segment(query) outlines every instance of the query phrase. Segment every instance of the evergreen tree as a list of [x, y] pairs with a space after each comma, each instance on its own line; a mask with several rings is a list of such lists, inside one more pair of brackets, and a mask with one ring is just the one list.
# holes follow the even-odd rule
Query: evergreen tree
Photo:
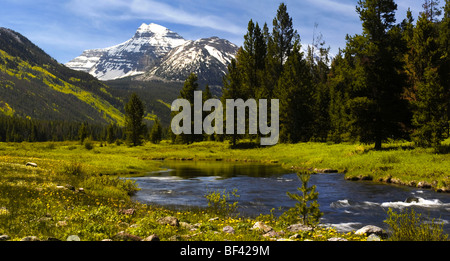
[[311, 127], [315, 140], [326, 141], [330, 128], [329, 110], [330, 100], [330, 93], [329, 86], [327, 83], [330, 70], [329, 63], [329, 55], [330, 47], [325, 47], [325, 42], [321, 33], [320, 32], [317, 36], [315, 32], [318, 25], [316, 24], [314, 29], [312, 45], [308, 46], [307, 62], [310, 69], [314, 91], [314, 106], [313, 110], [314, 114], [314, 122]]
[[412, 17], [412, 13], [410, 9], [408, 9], [407, 14], [407, 18], [403, 21], [401, 25], [402, 29], [402, 37], [405, 42], [406, 46], [406, 50], [404, 56], [404, 71], [407, 77], [407, 81], [405, 87], [403, 95], [407, 100], [411, 102], [417, 99], [415, 96], [417, 91], [416, 86], [417, 86], [416, 79], [415, 70], [416, 72], [415, 65], [415, 59], [416, 57], [415, 52], [415, 48], [413, 43], [414, 33], [414, 18]]
[[306, 61], [300, 51], [300, 45], [298, 41], [294, 44], [292, 51], [285, 64], [285, 68], [274, 93], [280, 102], [280, 110], [279, 114], [280, 120], [280, 142], [292, 142], [307, 141], [312, 137], [313, 109], [313, 88], [309, 71]]
[[242, 76], [243, 99], [254, 98], [260, 95], [260, 88], [262, 80], [261, 77], [263, 73], [262, 73], [265, 67], [265, 61], [267, 50], [267, 48], [263, 33], [258, 24], [250, 20], [248, 24], [248, 31], [244, 38], [243, 49], [238, 62]]
[[310, 187], [308, 185], [310, 178], [310, 173], [297, 173], [298, 177], [302, 183], [302, 187], [296, 189], [302, 193], [298, 194], [287, 192], [288, 197], [292, 199], [297, 201], [295, 211], [299, 214], [300, 220], [304, 225], [315, 227], [319, 223], [320, 219], [323, 215], [319, 208], [319, 205], [317, 201], [319, 193], [316, 190], [316, 186], [314, 185]]
[[191, 108], [190, 107], [191, 115], [191, 122], [183, 122], [183, 127], [185, 123], [191, 125], [191, 134], [185, 134], [183, 133], [177, 136], [176, 140], [179, 142], [189, 144], [193, 142], [198, 141], [202, 139], [202, 134], [194, 134], [194, 92], [198, 90], [199, 87], [197, 82], [198, 78], [195, 73], [191, 73], [185, 81], [183, 87], [180, 91], [179, 98], [189, 101]]
[[[202, 94], [202, 104], [205, 104], [206, 101], [212, 98], [213, 98], [210, 88], [208, 84], [205, 86], [205, 90]], [[210, 135], [205, 133], [204, 136], [204, 140], [214, 140], [214, 135]], [[202, 114], [203, 114], [202, 119], [203, 123], [205, 119], [211, 112], [203, 111]]]
[[433, 23], [431, 17], [424, 11], [418, 19], [413, 38], [414, 52], [416, 59], [414, 67], [417, 85], [416, 99], [413, 104], [415, 105], [414, 112], [413, 123], [416, 128], [413, 135], [417, 144], [421, 146], [430, 146], [437, 147], [444, 138], [448, 121], [446, 117], [447, 112], [448, 94], [442, 84], [439, 73], [441, 64], [441, 49], [439, 47], [439, 29], [437, 24]]
[[155, 144], [159, 143], [162, 139], [162, 128], [160, 122], [158, 118], [156, 118], [152, 127], [149, 138], [151, 142]]
[[[240, 71], [238, 67], [237, 61], [242, 53], [242, 48], [239, 48], [237, 56], [236, 54], [236, 59], [232, 59], [228, 67], [228, 73], [224, 76], [222, 94], [222, 98], [221, 96], [224, 111], [227, 111], [226, 99], [233, 99], [233, 100], [241, 98], [242, 94], [241, 91], [242, 81], [242, 77]], [[237, 130], [236, 117], [233, 120], [235, 121], [233, 133], [231, 136], [233, 146], [236, 145], [238, 138]], [[226, 114], [224, 114], [226, 121], [231, 120], [226, 118]]]
[[86, 138], [88, 137], [88, 133], [87, 128], [85, 123], [82, 123], [82, 124], [79, 129], [78, 134], [80, 142], [83, 143]]
[[438, 0], [425, 0], [423, 5], [424, 11], [422, 14], [424, 14], [429, 21], [434, 22], [436, 18], [442, 14], [442, 9], [441, 11], [439, 7], [440, 1]]
[[272, 34], [270, 36], [265, 33], [267, 40], [267, 48], [265, 80], [264, 86], [267, 97], [269, 99], [273, 97], [273, 91], [277, 85], [278, 81], [282, 74], [284, 68], [284, 64], [290, 55], [296, 41], [300, 41], [300, 37], [297, 32], [293, 27], [293, 22], [287, 11], [287, 7], [284, 3], [280, 3], [276, 16], [273, 20]]
[[[255, 24], [251, 19], [248, 24], [248, 30], [244, 38], [243, 46], [239, 51], [239, 55], [236, 56], [236, 62], [237, 70], [239, 71], [240, 83], [239, 97], [234, 98], [240, 98], [244, 100], [253, 99], [257, 99], [264, 96], [265, 92], [262, 87], [265, 65], [267, 49], [265, 36], [258, 23]], [[247, 117], [245, 120], [246, 127], [245, 132], [252, 140], [256, 135], [249, 135], [249, 120]]]
[[352, 37], [347, 43], [357, 57], [357, 64], [362, 70], [363, 74], [354, 79], [358, 82], [348, 105], [356, 134], [361, 142], [368, 143], [375, 142], [375, 149], [381, 149], [382, 142], [389, 138], [394, 138], [402, 135], [402, 124], [405, 120], [405, 103], [401, 96], [405, 82], [404, 75], [400, 73], [403, 67], [402, 60], [404, 44], [401, 38], [400, 27], [395, 25], [395, 11], [397, 7], [393, 0], [360, 0], [356, 9], [362, 22], [363, 34]]
[[126, 125], [127, 143], [131, 146], [137, 146], [142, 145], [143, 141], [144, 134], [146, 133], [146, 126], [143, 122], [144, 114], [144, 106], [142, 102], [136, 93], [132, 93], [132, 94], [128, 102], [125, 106], [125, 119]]
[[353, 70], [352, 64], [354, 57], [348, 53], [344, 53], [341, 49], [335, 57], [332, 62], [328, 79], [330, 99], [329, 111], [330, 125], [330, 129], [327, 139], [333, 142], [338, 143], [351, 140], [350, 129], [350, 120], [347, 108], [347, 102], [350, 96], [349, 92], [352, 86], [354, 69]]
[[115, 132], [115, 128], [116, 128], [115, 124], [109, 124], [107, 127], [106, 141], [110, 144], [116, 141], [117, 137]]
[[439, 72], [441, 83], [444, 89], [446, 104], [446, 108], [447, 112], [445, 116], [446, 117], [447, 137], [450, 137], [450, 0], [445, 0], [445, 5], [443, 9], [444, 13], [442, 20], [440, 24], [440, 37], [439, 41], [440, 45], [441, 63]]

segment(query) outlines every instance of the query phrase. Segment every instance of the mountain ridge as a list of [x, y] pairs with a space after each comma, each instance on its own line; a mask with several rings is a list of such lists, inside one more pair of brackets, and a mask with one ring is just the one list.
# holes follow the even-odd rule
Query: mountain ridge
[[114, 123], [123, 124], [124, 117], [119, 108], [123, 106], [123, 102], [118, 97], [113, 97], [109, 91], [109, 87], [92, 76], [86, 73], [73, 70], [59, 63], [21, 34], [7, 28], [0, 27], [0, 113], [7, 115], [33, 119], [60, 120], [69, 120], [102, 123]]
[[[64, 64], [70, 68], [87, 72], [99, 79], [105, 81], [118, 79], [131, 76], [137, 76], [137, 79], [142, 80], [184, 81], [190, 73], [196, 73], [199, 79], [210, 85], [221, 85], [223, 76], [226, 72], [227, 65], [237, 52], [238, 47], [227, 40], [216, 37], [204, 38], [196, 40], [186, 40], [181, 36], [165, 27], [154, 23], [147, 24], [143, 23], [137, 30], [132, 38], [120, 44], [106, 48], [86, 50], [79, 56]], [[207, 64], [201, 66], [202, 58]], [[184, 57], [180, 52], [185, 53]]]

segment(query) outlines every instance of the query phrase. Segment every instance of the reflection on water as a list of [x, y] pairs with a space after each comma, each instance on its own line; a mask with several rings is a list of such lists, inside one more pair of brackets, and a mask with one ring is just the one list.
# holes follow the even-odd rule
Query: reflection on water
[[[281, 174], [285, 174], [286, 170], [277, 165], [259, 164], [254, 163], [238, 162], [216, 161], [165, 161], [162, 168], [166, 168], [170, 171], [167, 174], [185, 179], [201, 177], [213, 177], [225, 179], [239, 176], [266, 177]], [[155, 176], [153, 173], [151, 176]]]
[[[253, 163], [190, 161], [165, 161], [163, 167], [168, 170], [148, 174], [147, 176], [133, 178], [141, 189], [135, 196], [136, 200], [146, 203], [184, 207], [205, 207], [207, 202], [204, 196], [208, 191], [224, 190], [231, 191], [237, 188], [239, 212], [243, 215], [251, 215], [268, 214], [273, 208], [278, 215], [292, 206], [296, 203], [286, 196], [286, 192], [297, 193], [297, 189], [301, 184], [295, 173], [291, 173], [277, 165], [269, 165]], [[413, 208], [424, 217], [435, 218], [445, 223], [444, 229], [450, 233], [450, 195], [408, 187], [380, 184], [369, 182], [354, 182], [345, 180], [343, 174], [318, 174], [311, 176], [310, 185], [316, 185], [319, 196], [320, 209], [324, 214], [321, 223], [333, 226], [342, 231], [354, 230], [368, 224], [386, 227], [384, 222], [388, 208], [392, 208], [398, 212], [405, 208]]]

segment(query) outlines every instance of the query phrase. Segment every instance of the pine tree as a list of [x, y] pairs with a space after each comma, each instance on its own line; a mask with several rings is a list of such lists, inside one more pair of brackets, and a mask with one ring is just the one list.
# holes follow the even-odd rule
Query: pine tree
[[106, 141], [110, 144], [116, 141], [115, 124], [109, 124], [107, 127]]
[[[210, 88], [208, 84], [205, 86], [205, 90], [202, 94], [202, 104], [205, 104], [206, 101], [212, 98], [213, 98]], [[203, 140], [208, 140], [210, 141], [215, 139], [214, 136], [215, 135], [210, 135], [205, 133], [204, 136]], [[212, 112], [203, 111], [202, 121], [204, 122], [205, 118]]]
[[446, 108], [447, 112], [445, 116], [446, 118], [447, 137], [450, 137], [450, 0], [445, 0], [445, 5], [443, 9], [444, 13], [442, 20], [440, 24], [440, 36], [439, 38], [441, 58], [441, 64], [439, 73], [441, 82], [441, 86], [442, 85], [446, 94], [445, 101], [446, 99]]
[[448, 122], [446, 118], [447, 111], [448, 95], [444, 87], [440, 78], [439, 72], [441, 64], [441, 50], [439, 47], [439, 29], [437, 24], [433, 23], [430, 16], [424, 11], [419, 18], [414, 33], [413, 41], [416, 58], [415, 65], [415, 73], [417, 85], [416, 99], [413, 104], [415, 105], [414, 112], [413, 123], [416, 128], [415, 132], [413, 133], [416, 143], [421, 146], [427, 146], [437, 147], [444, 138], [445, 128]]
[[267, 38], [267, 49], [265, 78], [265, 82], [264, 84], [267, 95], [265, 98], [273, 98], [273, 91], [276, 87], [284, 69], [284, 64], [290, 55], [296, 41], [300, 41], [300, 37], [297, 32], [293, 27], [293, 22], [287, 11], [287, 7], [284, 3], [280, 3], [276, 16], [273, 20], [272, 35], [267, 35], [267, 31], [265, 34]]
[[348, 44], [357, 57], [357, 63], [363, 74], [354, 80], [358, 82], [348, 105], [356, 133], [360, 141], [366, 143], [375, 142], [375, 149], [381, 149], [382, 142], [389, 138], [394, 138], [402, 135], [402, 123], [405, 119], [405, 102], [401, 96], [405, 82], [405, 78], [401, 71], [403, 67], [402, 58], [404, 43], [401, 39], [401, 32], [399, 26], [395, 25], [395, 11], [397, 7], [393, 0], [360, 0], [356, 9], [362, 22], [363, 34], [349, 38]]
[[248, 24], [248, 31], [244, 38], [242, 53], [239, 57], [239, 61], [238, 62], [242, 76], [242, 84], [244, 99], [255, 98], [261, 93], [259, 89], [262, 81], [261, 76], [265, 66], [265, 57], [266, 59], [267, 48], [263, 32], [258, 23], [254, 24], [251, 19]]
[[199, 86], [197, 80], [199, 79], [195, 73], [191, 73], [185, 81], [183, 87], [180, 91], [179, 98], [189, 101], [191, 108], [190, 107], [191, 115], [191, 122], [183, 122], [183, 124], [190, 124], [191, 130], [191, 134], [185, 134], [183, 133], [177, 136], [176, 140], [179, 142], [189, 144], [193, 142], [198, 141], [202, 139], [202, 134], [193, 134], [194, 128], [194, 92], [198, 90]]
[[330, 128], [329, 110], [330, 100], [330, 93], [329, 86], [327, 83], [330, 70], [329, 65], [330, 60], [329, 55], [330, 47], [325, 47], [325, 42], [321, 33], [316, 36], [317, 23], [314, 28], [313, 39], [312, 45], [308, 46], [307, 62], [311, 72], [312, 82], [314, 89], [314, 106], [313, 110], [314, 114], [314, 122], [312, 125], [312, 130], [315, 140], [326, 141]]
[[330, 129], [327, 139], [333, 142], [338, 143], [350, 140], [350, 121], [347, 106], [347, 102], [349, 99], [349, 89], [351, 88], [354, 77], [352, 77], [353, 69], [351, 65], [354, 58], [353, 56], [343, 52], [341, 49], [335, 57], [332, 62], [327, 83], [329, 85], [330, 103], [329, 107]]
[[149, 138], [151, 142], [155, 144], [159, 143], [162, 139], [162, 128], [160, 122], [158, 118], [156, 118], [152, 127]]
[[[241, 92], [242, 80], [242, 76], [238, 67], [237, 61], [242, 53], [242, 48], [240, 48], [237, 53], [236, 58], [231, 60], [230, 64], [228, 66], [228, 73], [224, 76], [223, 83], [222, 94], [222, 98], [221, 96], [223, 106], [225, 111], [227, 110], [226, 103], [226, 99], [233, 99], [233, 100], [241, 98], [242, 94]], [[233, 134], [231, 134], [232, 144], [234, 146], [236, 145], [238, 138], [236, 117], [233, 119], [225, 119], [228, 120], [234, 120], [235, 122], [234, 127]]]
[[88, 137], [88, 133], [87, 128], [85, 123], [82, 123], [82, 124], [79, 129], [78, 134], [80, 142], [83, 143], [86, 138]]
[[438, 0], [425, 0], [423, 5], [424, 11], [422, 14], [424, 14], [427, 18], [429, 21], [434, 22], [436, 18], [442, 14], [442, 12], [439, 7], [440, 1]]
[[143, 103], [137, 95], [137, 94], [133, 92], [128, 102], [125, 106], [125, 116], [127, 139], [127, 143], [131, 146], [137, 146], [142, 145], [143, 141], [144, 134], [146, 133], [146, 126], [143, 122], [144, 114], [144, 107]]
[[317, 201], [319, 193], [316, 190], [316, 186], [314, 185], [310, 187], [308, 185], [310, 178], [310, 173], [297, 173], [298, 177], [302, 183], [302, 187], [296, 189], [302, 193], [298, 194], [287, 192], [288, 197], [292, 199], [297, 201], [296, 206], [295, 212], [298, 212], [301, 222], [305, 225], [315, 227], [319, 223], [320, 219], [323, 215], [319, 208], [319, 205]]
[[291, 142], [295, 143], [301, 141], [307, 141], [312, 137], [313, 109], [313, 88], [308, 66], [300, 50], [300, 45], [298, 41], [294, 44], [292, 51], [285, 64], [285, 68], [274, 92], [275, 96], [280, 100], [280, 110], [279, 114], [280, 120], [280, 142]]
[[403, 96], [411, 102], [417, 99], [415, 96], [417, 91], [416, 87], [417, 85], [416, 81], [415, 68], [415, 48], [413, 43], [414, 31], [414, 19], [412, 13], [410, 9], [408, 9], [407, 14], [407, 18], [403, 21], [401, 25], [402, 29], [402, 37], [405, 42], [406, 46], [406, 50], [404, 56], [404, 70], [407, 76], [407, 80], [404, 91]]

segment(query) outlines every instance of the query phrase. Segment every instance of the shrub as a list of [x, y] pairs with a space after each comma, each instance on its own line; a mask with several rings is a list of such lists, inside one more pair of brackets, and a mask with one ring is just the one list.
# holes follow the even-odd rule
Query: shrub
[[[230, 193], [225, 190], [222, 191], [224, 192], [216, 191], [208, 192], [205, 196], [208, 202], [208, 211], [214, 214], [225, 217], [227, 216], [231, 216], [236, 211], [238, 202], [236, 201], [232, 203], [229, 202], [230, 198]], [[240, 195], [237, 195], [237, 189], [234, 189], [231, 193], [232, 196], [237, 198]]]
[[94, 149], [93, 148], [93, 144], [91, 140], [90, 139], [86, 139], [84, 142], [84, 145], [85, 149], [90, 150]]
[[443, 224], [435, 223], [434, 219], [430, 222], [426, 222], [421, 216], [421, 214], [417, 214], [412, 208], [410, 211], [406, 210], [401, 213], [397, 213], [393, 211], [389, 207], [388, 214], [388, 219], [383, 222], [387, 223], [390, 227], [391, 236], [388, 240], [395, 241], [446, 241], [448, 236], [443, 233]]
[[83, 174], [83, 167], [81, 163], [77, 162], [71, 162], [71, 163], [64, 166], [62, 171], [63, 173], [68, 175], [79, 176]]

